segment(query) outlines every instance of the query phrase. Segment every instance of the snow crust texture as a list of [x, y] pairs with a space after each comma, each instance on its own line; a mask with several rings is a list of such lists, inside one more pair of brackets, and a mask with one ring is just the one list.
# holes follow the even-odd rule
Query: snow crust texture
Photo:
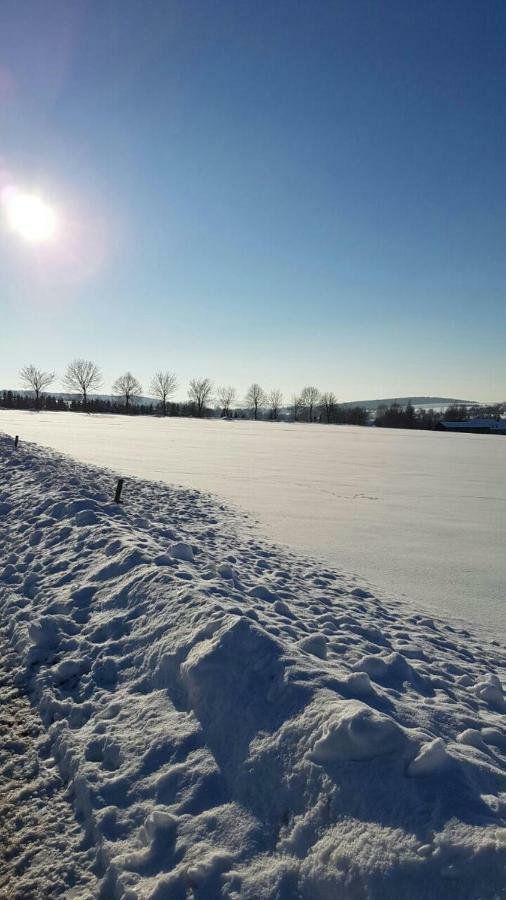
[[[248, 520], [205, 493], [131, 479], [125, 485], [121, 507], [112, 502], [115, 476], [31, 445], [13, 449], [11, 440], [0, 436], [0, 602], [2, 631], [9, 662], [0, 681], [1, 708], [10, 718], [16, 762], [1, 760], [3, 821], [19, 812], [19, 838], [12, 830], [0, 875], [0, 890], [10, 897], [88, 897], [151, 900], [198, 898], [268, 898], [310, 900], [385, 898], [496, 900], [506, 897], [506, 787], [505, 654], [500, 644], [371, 594], [351, 578], [260, 540]], [[21, 702], [32, 731], [22, 739], [16, 710]], [[33, 780], [42, 767], [46, 776], [22, 794], [14, 779]], [[58, 849], [65, 863], [50, 863]], [[46, 790], [49, 770], [56, 786]]]

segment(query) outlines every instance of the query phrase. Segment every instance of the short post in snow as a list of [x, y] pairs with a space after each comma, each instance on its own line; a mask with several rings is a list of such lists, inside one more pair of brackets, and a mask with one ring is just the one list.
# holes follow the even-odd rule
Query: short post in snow
[[114, 500], [115, 503], [121, 503], [121, 494], [124, 482], [124, 478], [119, 478], [117, 483], [115, 495]]
[[14, 441], [14, 447], [16, 448], [18, 447], [19, 437], [20, 436], [16, 435]]

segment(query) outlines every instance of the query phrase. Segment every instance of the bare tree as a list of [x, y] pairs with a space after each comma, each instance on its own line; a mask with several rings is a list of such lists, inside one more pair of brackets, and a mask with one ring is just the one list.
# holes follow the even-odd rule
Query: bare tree
[[220, 408], [226, 417], [230, 417], [231, 413], [231, 404], [235, 401], [237, 393], [235, 388], [231, 386], [220, 386], [217, 391], [217, 400]]
[[88, 394], [91, 390], [97, 389], [102, 384], [102, 376], [99, 367], [91, 361], [79, 358], [70, 363], [67, 367], [63, 381], [65, 385], [70, 391], [82, 394], [83, 406], [86, 407]]
[[132, 401], [142, 393], [142, 386], [135, 376], [129, 371], [127, 371], [114, 382], [112, 389], [113, 393], [123, 399], [125, 403], [126, 412], [128, 412]]
[[303, 407], [303, 403], [300, 395], [293, 394], [291, 400], [291, 406], [293, 418], [295, 422], [299, 421], [299, 417], [302, 411]]
[[246, 404], [253, 412], [253, 416], [255, 420], [258, 418], [258, 412], [266, 404], [266, 394], [258, 383], [253, 383], [248, 390], [245, 399]]
[[334, 415], [337, 402], [337, 398], [333, 392], [325, 392], [320, 396], [320, 401], [321, 407], [325, 415], [327, 423], [329, 423]]
[[32, 363], [23, 367], [20, 371], [19, 376], [22, 383], [28, 388], [34, 391], [35, 395], [35, 404], [37, 409], [39, 409], [40, 397], [45, 388], [49, 386], [54, 380], [56, 376], [54, 372], [45, 372], [33, 365]]
[[313, 420], [313, 414], [314, 408], [318, 403], [320, 396], [319, 390], [313, 386], [305, 386], [301, 393], [301, 399], [303, 407], [306, 408], [308, 419], [311, 423]]
[[214, 388], [213, 382], [208, 378], [203, 378], [199, 379], [192, 379], [189, 384], [189, 389], [188, 393], [190, 401], [195, 404], [198, 417], [202, 417], [204, 411], [207, 403], [211, 400], [213, 394]]
[[271, 418], [274, 420], [278, 419], [280, 409], [283, 401], [283, 397], [282, 392], [278, 389], [272, 389], [268, 397], [268, 406], [269, 404]]
[[178, 387], [178, 383], [176, 375], [168, 371], [157, 371], [154, 376], [150, 384], [150, 390], [160, 402], [162, 406], [164, 416], [167, 416], [167, 401], [174, 393]]

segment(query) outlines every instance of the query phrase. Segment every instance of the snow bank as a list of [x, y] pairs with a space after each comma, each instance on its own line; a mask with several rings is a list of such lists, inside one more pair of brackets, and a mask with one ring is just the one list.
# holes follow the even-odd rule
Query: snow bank
[[114, 476], [29, 445], [13, 450], [11, 441], [0, 437], [1, 470], [0, 497], [0, 598], [3, 632], [16, 658], [12, 675], [38, 708], [51, 749], [93, 851], [101, 898], [300, 898], [304, 900], [369, 897], [409, 898], [496, 898], [504, 896], [506, 853], [506, 724], [504, 718], [504, 651], [442, 621], [399, 611], [342, 575], [260, 541], [247, 521], [206, 494], [133, 480], [126, 481], [123, 506], [113, 504]]

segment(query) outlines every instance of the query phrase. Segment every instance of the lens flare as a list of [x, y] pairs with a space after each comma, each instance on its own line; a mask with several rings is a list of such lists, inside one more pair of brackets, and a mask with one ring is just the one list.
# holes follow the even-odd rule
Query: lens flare
[[40, 197], [36, 194], [24, 193], [13, 188], [3, 191], [2, 200], [8, 228], [30, 243], [39, 243], [53, 240], [57, 234], [58, 228], [58, 220], [55, 210]]

